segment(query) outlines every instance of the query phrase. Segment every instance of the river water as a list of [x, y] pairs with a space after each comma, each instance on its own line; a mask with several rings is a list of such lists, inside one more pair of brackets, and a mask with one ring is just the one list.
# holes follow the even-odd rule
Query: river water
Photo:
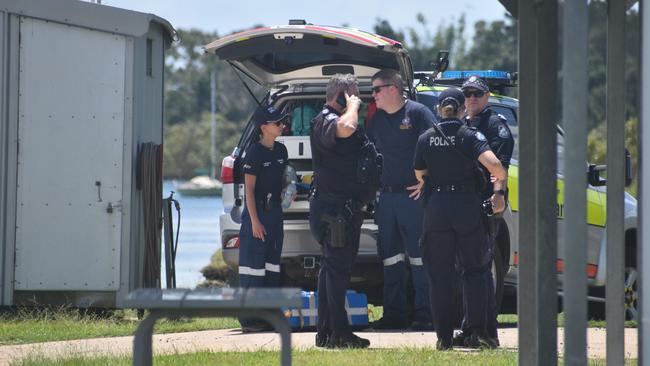
[[[181, 209], [180, 227], [176, 260], [176, 280], [178, 288], [193, 288], [204, 279], [200, 271], [205, 266], [210, 263], [210, 258], [220, 247], [219, 216], [223, 210], [223, 205], [221, 197], [186, 197], [175, 193], [173, 197], [179, 201]], [[174, 187], [172, 181], [165, 181], [163, 185], [163, 198], [167, 198]], [[176, 231], [177, 215], [175, 208], [171, 207], [174, 223], [174, 231]], [[165, 286], [164, 262], [161, 276], [164, 288]]]

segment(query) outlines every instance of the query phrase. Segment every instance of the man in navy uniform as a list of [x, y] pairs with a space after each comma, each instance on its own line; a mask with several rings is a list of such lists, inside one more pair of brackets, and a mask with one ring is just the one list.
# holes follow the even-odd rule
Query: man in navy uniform
[[335, 74], [329, 81], [326, 91], [326, 103], [322, 112], [313, 119], [310, 140], [314, 167], [313, 192], [310, 202], [310, 227], [312, 235], [321, 246], [322, 253], [321, 264], [318, 279], [318, 318], [316, 340], [316, 346], [332, 348], [367, 348], [370, 342], [353, 334], [350, 327], [345, 306], [345, 301], [351, 270], [359, 249], [361, 227], [364, 215], [361, 210], [364, 185], [357, 181], [357, 165], [362, 153], [362, 147], [359, 136], [358, 111], [360, 104], [358, 82], [355, 76], [350, 74]]
[[386, 68], [376, 73], [372, 78], [372, 91], [377, 107], [377, 111], [367, 125], [368, 135], [382, 154], [384, 163], [381, 180], [382, 186], [375, 216], [379, 231], [378, 250], [383, 263], [384, 280], [383, 297], [383, 317], [372, 324], [374, 329], [404, 329], [409, 327], [407, 315], [406, 280], [407, 259], [411, 269], [411, 277], [415, 293], [413, 320], [411, 330], [432, 330], [428, 284], [419, 247], [419, 241], [422, 231], [423, 208], [408, 195], [416, 188], [417, 182], [414, 172], [409, 163], [413, 158], [418, 137], [433, 125], [434, 119], [433, 113], [425, 106], [417, 102], [407, 99], [403, 96], [404, 84], [403, 79], [397, 71]]
[[[466, 115], [464, 120], [467, 125], [475, 128], [485, 136], [492, 151], [500, 161], [506, 172], [509, 166], [514, 146], [514, 140], [508, 126], [506, 118], [492, 110], [488, 105], [490, 93], [489, 86], [486, 81], [475, 75], [470, 77], [461, 85], [465, 100]], [[489, 288], [488, 295], [488, 310], [487, 327], [488, 335], [498, 342], [496, 304], [494, 295], [495, 289], [492, 276], [489, 272], [487, 280]], [[494, 254], [495, 241], [498, 234], [499, 221], [501, 220], [501, 215], [494, 215], [486, 218], [486, 224], [490, 238], [491, 250]], [[454, 345], [463, 345], [472, 331], [464, 318], [461, 332], [454, 337]], [[483, 168], [488, 183], [482, 193], [485, 200], [493, 194], [493, 185], [490, 181], [490, 173]], [[506, 196], [507, 179], [503, 184], [503, 188], [495, 193]]]

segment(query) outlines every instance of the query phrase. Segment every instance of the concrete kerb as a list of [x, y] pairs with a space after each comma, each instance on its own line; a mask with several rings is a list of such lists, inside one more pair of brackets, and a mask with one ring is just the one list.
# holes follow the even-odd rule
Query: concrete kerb
[[[239, 329], [218, 330], [181, 333], [161, 334], [153, 335], [153, 354], [189, 353], [203, 350], [216, 352], [225, 351], [237, 351], [244, 352], [264, 350], [277, 352], [280, 348], [280, 336], [274, 332], [254, 333], [241, 333]], [[12, 362], [30, 357], [59, 358], [68, 358], [76, 356], [91, 357], [108, 355], [115, 356], [132, 355], [133, 336], [117, 337], [40, 343], [0, 347], [0, 366], [8, 365]], [[434, 332], [354, 332], [359, 336], [370, 339], [372, 348], [431, 348], [435, 346], [436, 336]], [[606, 353], [606, 330], [602, 328], [589, 328], [587, 336], [588, 342], [587, 354], [589, 358], [605, 359]], [[314, 348], [315, 332], [297, 332], [292, 334], [292, 345], [295, 350], [304, 350]], [[517, 328], [512, 328], [499, 329], [499, 338], [503, 349], [517, 351]], [[637, 329], [627, 328], [625, 332], [625, 358], [637, 359]], [[563, 328], [558, 328], [558, 350], [563, 351]]]

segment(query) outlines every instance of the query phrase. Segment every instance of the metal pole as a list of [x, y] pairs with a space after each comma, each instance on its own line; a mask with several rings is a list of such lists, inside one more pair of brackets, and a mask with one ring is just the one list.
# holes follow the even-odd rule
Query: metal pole
[[586, 190], [587, 182], [585, 171], [585, 163], [587, 159], [587, 135], [588, 53], [588, 0], [564, 1], [563, 30], [563, 119], [563, 125], [565, 133], [565, 147], [571, 146], [564, 149], [564, 175], [565, 179], [564, 194], [564, 209], [565, 215], [562, 239], [562, 244], [565, 264], [563, 282], [565, 325], [564, 339], [565, 343], [564, 361], [566, 365], [587, 365], [586, 345], [587, 311], [587, 279], [585, 271], [587, 260]]
[[519, 140], [520, 164], [519, 168], [520, 182], [519, 186], [520, 204], [519, 238], [518, 299], [518, 323], [519, 365], [526, 366], [536, 364], [539, 352], [537, 332], [538, 324], [537, 320], [536, 285], [537, 281], [536, 272], [537, 263], [536, 258], [534, 229], [535, 225], [534, 200], [537, 170], [535, 166], [536, 136], [534, 129], [536, 118], [536, 81], [537, 50], [535, 46], [537, 29], [537, 21], [534, 11], [532, 0], [522, 0], [519, 4], [518, 26], [519, 44], [519, 77], [520, 81], [519, 92], [520, 99], [519, 108], [520, 133]]
[[211, 172], [210, 177], [215, 180], [217, 174], [216, 167], [217, 158], [216, 137], [217, 139], [216, 132], [217, 128], [216, 117], [216, 75], [214, 71], [212, 71], [210, 76], [211, 80], [210, 84], [211, 88], [211, 158], [210, 165], [211, 163], [210, 172]]
[[606, 229], [607, 251], [606, 302], [607, 337], [607, 366], [622, 365], [624, 361], [624, 293], [623, 289], [624, 281], [625, 252], [624, 239], [624, 186], [625, 168], [624, 164], [625, 82], [625, 2], [620, 0], [608, 0], [607, 27], [607, 170], [607, 218]]
[[650, 248], [650, 231], [643, 228], [650, 228], [650, 214], [646, 215], [646, 209], [650, 207], [650, 193], [644, 189], [645, 182], [650, 182], [650, 149], [645, 148], [645, 143], [650, 141], [650, 129], [642, 126], [650, 124], [650, 115], [646, 106], [650, 106], [650, 67], [650, 25], [645, 21], [650, 20], [650, 6], [645, 6], [642, 1], [640, 5], [641, 36], [640, 34], [641, 48], [640, 52], [641, 80], [640, 92], [641, 96], [640, 109], [640, 121], [638, 125], [639, 182], [638, 229], [638, 238], [637, 249], [639, 253], [640, 279], [638, 283], [640, 295], [639, 300], [639, 336], [638, 345], [639, 365], [650, 366], [650, 358], [644, 350], [650, 351], [650, 318], [645, 314], [650, 314], [650, 308], [647, 307], [646, 294], [650, 294], [650, 250], [644, 250], [644, 247]]
[[537, 117], [535, 124], [537, 138], [536, 165], [538, 171], [536, 187], [536, 218], [535, 231], [538, 268], [537, 266], [538, 285], [537, 294], [539, 327], [538, 328], [539, 354], [538, 365], [551, 366], [557, 364], [557, 338], [558, 282], [556, 265], [558, 256], [557, 243], [557, 127], [558, 85], [557, 81], [558, 69], [558, 0], [537, 0], [536, 11], [539, 20], [537, 38], [538, 56], [537, 71]]
[[519, 324], [519, 364], [524, 365], [557, 365], [557, 276], [555, 263], [557, 259], [556, 187], [557, 147], [556, 139], [557, 105], [557, 50], [558, 46], [557, 31], [557, 0], [522, 0], [519, 4], [519, 60], [521, 80], [520, 105], [520, 152], [521, 156], [520, 173], [520, 196], [521, 200], [520, 223], [520, 241]]

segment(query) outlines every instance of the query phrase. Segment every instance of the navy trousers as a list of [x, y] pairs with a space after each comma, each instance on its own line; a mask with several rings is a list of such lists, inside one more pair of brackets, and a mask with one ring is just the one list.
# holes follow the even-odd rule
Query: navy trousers
[[[487, 334], [491, 337], [497, 339], [498, 337], [498, 326], [495, 295], [496, 289], [491, 271], [488, 271], [486, 275], [486, 280], [488, 288], [486, 314], [487, 318]], [[489, 236], [490, 244], [490, 248], [492, 255], [488, 268], [491, 270], [496, 240], [498, 225], [496, 217], [492, 216], [485, 219], [486, 229], [489, 232], [494, 234]], [[464, 315], [461, 328], [466, 336], [470, 335], [472, 331], [467, 321], [467, 303], [466, 299], [463, 299]]]
[[414, 312], [413, 317], [416, 321], [431, 322], [428, 280], [424, 268], [419, 243], [422, 231], [423, 210], [418, 202], [410, 198], [408, 192], [381, 192], [375, 216], [379, 231], [378, 246], [378, 251], [383, 263], [384, 282], [383, 295], [383, 312], [385, 317], [396, 319], [406, 320], [407, 312], [406, 285], [406, 260], [408, 260], [411, 270], [413, 286], [415, 291]]
[[345, 306], [345, 299], [353, 264], [358, 253], [360, 238], [360, 231], [364, 214], [355, 210], [347, 222], [345, 232], [345, 245], [341, 247], [332, 247], [330, 237], [329, 224], [323, 220], [322, 215], [327, 214], [335, 217], [341, 210], [341, 205], [327, 201], [318, 195], [310, 200], [310, 227], [312, 235], [321, 247], [322, 255], [317, 287], [318, 295], [318, 314], [317, 333], [325, 334], [345, 335], [351, 333]]
[[283, 226], [282, 209], [279, 207], [275, 207], [267, 211], [258, 208], [258, 216], [266, 231], [265, 242], [257, 238], [253, 237], [251, 220], [246, 208], [242, 214], [242, 223], [240, 231], [239, 268], [240, 287], [244, 288], [253, 287], [280, 287], [280, 259], [283, 242]]
[[485, 331], [487, 308], [487, 274], [491, 256], [488, 237], [482, 221], [481, 200], [477, 193], [457, 193], [433, 192], [430, 197], [425, 212], [425, 224], [422, 242], [422, 248], [425, 268], [429, 277], [432, 303], [432, 314], [438, 339], [451, 341], [453, 334], [453, 322], [455, 310], [453, 306], [453, 291], [456, 259], [459, 259], [462, 272], [463, 294], [467, 302], [467, 324], [473, 329]]

